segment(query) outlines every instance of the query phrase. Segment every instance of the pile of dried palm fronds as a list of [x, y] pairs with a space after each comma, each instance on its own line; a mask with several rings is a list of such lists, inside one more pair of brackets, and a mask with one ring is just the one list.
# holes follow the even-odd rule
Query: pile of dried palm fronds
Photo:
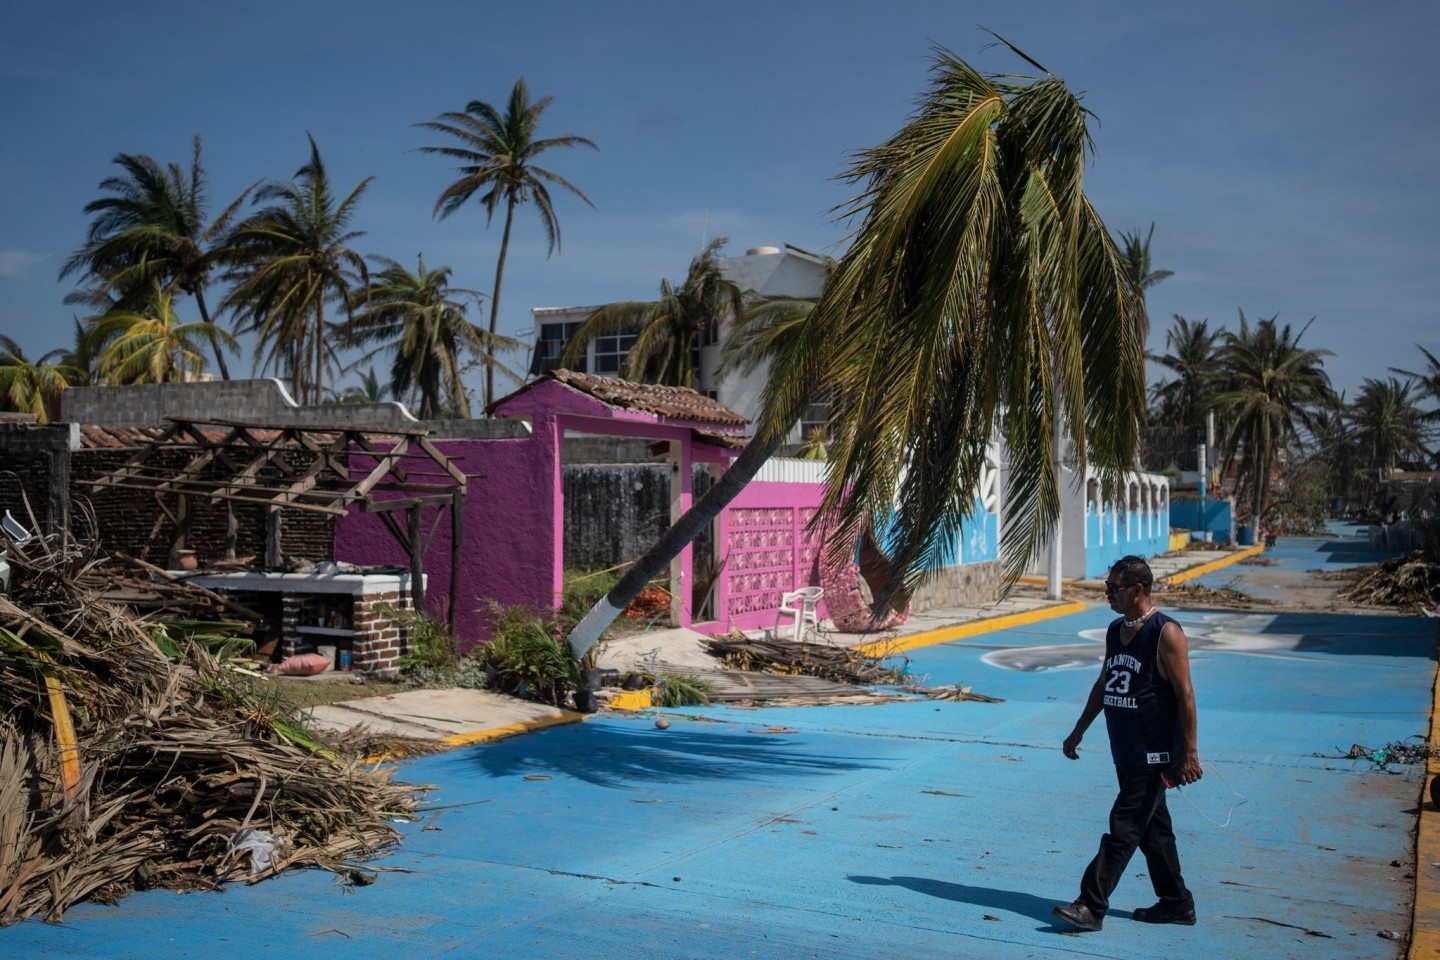
[[853, 649], [822, 643], [808, 643], [771, 639], [753, 639], [736, 630], [728, 634], [710, 638], [706, 641], [709, 651], [731, 669], [783, 673], [797, 673], [848, 684], [888, 684], [901, 682], [907, 662], [903, 657], [900, 664], [886, 665], [885, 661], [894, 658], [879, 658], [863, 654]]
[[1167, 604], [1201, 607], [1214, 606], [1232, 607], [1273, 606], [1275, 602], [1271, 599], [1250, 595], [1227, 585], [1219, 588], [1212, 588], [1193, 582], [1186, 582], [1182, 584], [1163, 587], [1163, 596]]
[[101, 599], [113, 584], [110, 564], [90, 546], [60, 536], [32, 539], [22, 546], [0, 540], [0, 549], [14, 568], [11, 595], [0, 597], [0, 696], [6, 708], [0, 727], [0, 925], [37, 914], [57, 921], [67, 907], [86, 898], [110, 903], [137, 888], [206, 889], [231, 879], [257, 879], [294, 865], [315, 865], [355, 875], [352, 860], [399, 839], [389, 820], [414, 810], [414, 791], [315, 740], [280, 702], [255, 692], [249, 677], [231, 668], [216, 650], [234, 642], [222, 624], [176, 624], [142, 619], [121, 605]]
[[1406, 556], [1387, 559], [1338, 594], [1341, 598], [1364, 604], [1382, 606], [1416, 607], [1428, 612], [1440, 604], [1440, 564], [1428, 558], [1424, 551], [1416, 551]]

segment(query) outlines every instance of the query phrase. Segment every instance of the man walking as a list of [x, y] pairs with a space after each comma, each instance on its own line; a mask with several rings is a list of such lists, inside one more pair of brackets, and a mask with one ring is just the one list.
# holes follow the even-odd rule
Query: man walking
[[1053, 914], [1080, 931], [1101, 930], [1110, 897], [1138, 845], [1159, 901], [1151, 907], [1134, 910], [1138, 922], [1195, 924], [1194, 900], [1183, 879], [1165, 795], [1166, 787], [1199, 781], [1203, 774], [1198, 756], [1196, 708], [1190, 674], [1186, 638], [1178, 623], [1152, 606], [1153, 575], [1147, 563], [1138, 556], [1125, 556], [1112, 566], [1104, 588], [1111, 608], [1121, 616], [1109, 625], [1102, 668], [1076, 725], [1063, 744], [1064, 755], [1074, 761], [1085, 732], [1103, 709], [1120, 788], [1098, 851], [1082, 878], [1078, 900], [1054, 908]]

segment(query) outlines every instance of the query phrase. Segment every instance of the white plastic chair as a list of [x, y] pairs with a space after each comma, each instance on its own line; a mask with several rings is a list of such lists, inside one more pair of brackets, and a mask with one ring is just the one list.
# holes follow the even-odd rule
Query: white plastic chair
[[817, 607], [824, 594], [824, 588], [817, 586], [810, 586], [782, 593], [780, 606], [777, 611], [773, 634], [779, 638], [783, 619], [788, 616], [793, 618], [793, 634], [795, 642], [802, 642], [804, 630], [807, 623], [817, 630], [819, 625]]
[[7, 537], [18, 545], [22, 545], [32, 538], [33, 534], [29, 531], [12, 516], [11, 512], [7, 509], [0, 521], [0, 528]]

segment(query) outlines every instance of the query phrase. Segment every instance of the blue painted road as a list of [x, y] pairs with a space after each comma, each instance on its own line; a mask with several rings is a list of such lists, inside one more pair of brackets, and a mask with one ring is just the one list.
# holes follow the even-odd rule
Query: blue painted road
[[1411, 842], [1423, 771], [1342, 758], [1354, 743], [1372, 748], [1426, 731], [1434, 671], [1434, 621], [1404, 618], [1173, 611], [1191, 632], [1206, 779], [1171, 797], [1182, 858], [1202, 918], [1196, 928], [1149, 927], [1130, 920], [1129, 909], [1154, 900], [1137, 856], [1101, 933], [1068, 934], [1052, 922], [1050, 907], [1069, 900], [1104, 828], [1114, 782], [1101, 723], [1094, 728], [1078, 763], [1059, 751], [1097, 668], [1107, 610], [1097, 609], [1035, 626], [911, 652], [913, 672], [930, 684], [964, 683], [1005, 703], [917, 701], [875, 706], [696, 710], [673, 714], [669, 730], [655, 729], [653, 715], [602, 718], [406, 763], [400, 777], [433, 786], [423, 821], [404, 827], [404, 843], [377, 863], [384, 871], [373, 886], [346, 889], [328, 872], [304, 871], [214, 894], [144, 893], [111, 907], [83, 904], [56, 926], [31, 921], [0, 930], [0, 956], [22, 958], [223, 958], [339, 956], [360, 960], [493, 957], [592, 960], [597, 957], [711, 958], [1328, 957], [1395, 958], [1399, 947], [1377, 933], [1408, 930]]

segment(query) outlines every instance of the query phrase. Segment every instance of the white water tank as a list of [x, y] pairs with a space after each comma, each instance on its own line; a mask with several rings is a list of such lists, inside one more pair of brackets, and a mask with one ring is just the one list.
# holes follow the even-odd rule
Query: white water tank
[[746, 256], [774, 255], [782, 252], [780, 248], [775, 246], [760, 246], [747, 249]]

